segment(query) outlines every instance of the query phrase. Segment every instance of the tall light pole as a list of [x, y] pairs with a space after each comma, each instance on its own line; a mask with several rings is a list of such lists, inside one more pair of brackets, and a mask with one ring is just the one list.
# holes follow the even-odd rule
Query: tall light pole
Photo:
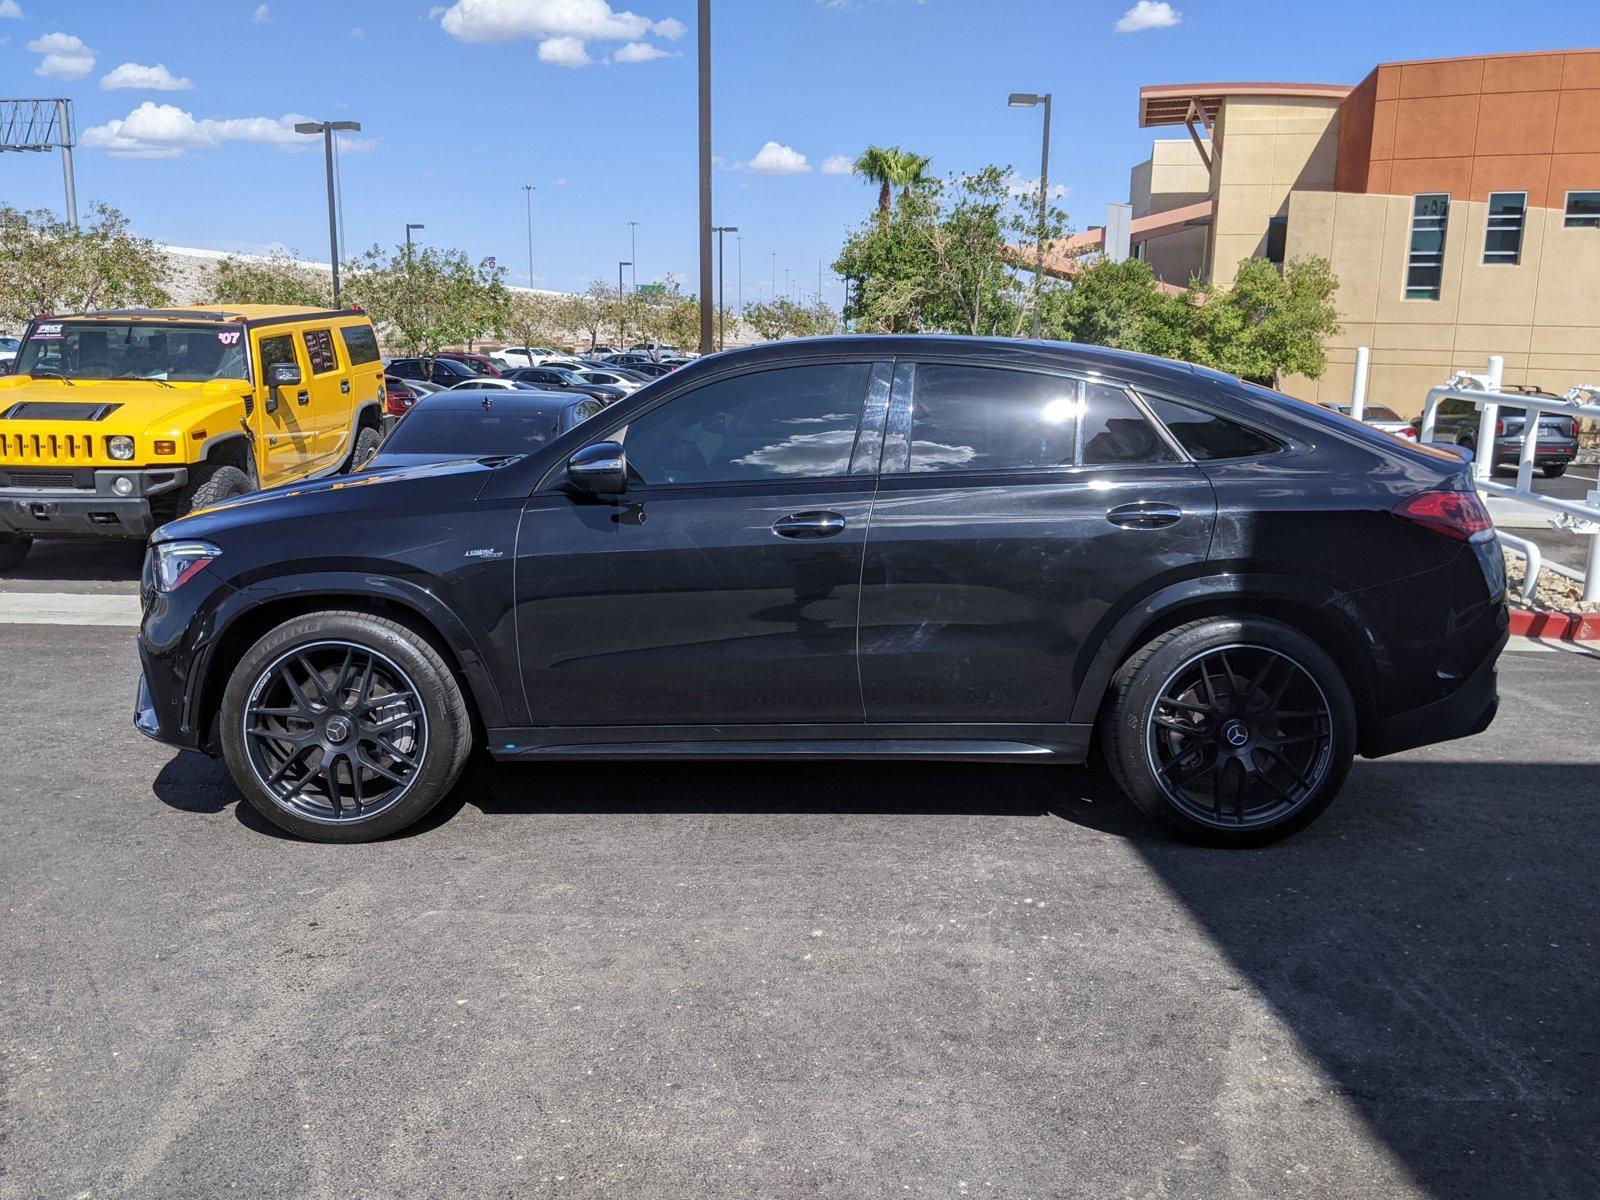
[[533, 185], [526, 184], [521, 186], [526, 195], [527, 226], [528, 268], [529, 289], [534, 287], [533, 229], [532, 214], [532, 191], [536, 190]]
[[770, 284], [771, 288], [771, 302], [776, 303], [778, 296], [776, 284], [776, 252], [771, 252], [772, 263], [772, 267]]
[[618, 351], [624, 349], [625, 336], [623, 331], [624, 311], [624, 299], [623, 268], [633, 266], [632, 261], [619, 261], [618, 266], [619, 297], [618, 312]]
[[637, 292], [637, 278], [636, 229], [638, 224], [637, 220], [630, 220], [628, 224], [630, 228], [630, 258], [632, 262], [630, 273], [634, 291]]
[[742, 291], [742, 234], [738, 234], [736, 238], [737, 299], [739, 316], [743, 320], [744, 310]]
[[1039, 303], [1040, 287], [1043, 274], [1047, 220], [1049, 155], [1052, 102], [1052, 94], [1012, 93], [1007, 103], [1014, 108], [1031, 108], [1042, 104], [1044, 108], [1039, 205], [1039, 226], [1036, 238], [1036, 268], [1033, 283], [1033, 296], [1032, 339], [1039, 339], [1041, 332], [1041, 317]]
[[712, 348], [712, 273], [711, 250], [712, 213], [711, 66], [711, 0], [698, 0], [698, 73], [699, 201], [700, 353], [709, 353]]
[[724, 301], [724, 277], [723, 266], [725, 258], [723, 237], [728, 232], [738, 233], [738, 227], [726, 226], [715, 226], [713, 230], [717, 235], [717, 337], [719, 350], [725, 348], [724, 325], [725, 306]]
[[407, 253], [407, 260], [409, 264], [411, 258], [412, 244], [412, 232], [415, 230], [421, 230], [425, 229], [425, 225], [421, 223], [407, 223], [405, 226], [405, 241]]
[[353, 121], [337, 121], [333, 122], [302, 122], [294, 124], [294, 129], [297, 133], [309, 135], [321, 134], [324, 138], [330, 239], [330, 252], [332, 272], [332, 295], [334, 308], [340, 308], [340, 280], [337, 207], [335, 199], [333, 155], [333, 133], [338, 132], [357, 132], [361, 130], [361, 123]]

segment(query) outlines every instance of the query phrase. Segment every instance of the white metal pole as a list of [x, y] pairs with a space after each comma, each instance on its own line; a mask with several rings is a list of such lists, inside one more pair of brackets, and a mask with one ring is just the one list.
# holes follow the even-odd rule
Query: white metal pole
[[[1481, 411], [1477, 438], [1474, 448], [1473, 474], [1475, 479], [1486, 480], [1491, 479], [1494, 454], [1495, 432], [1498, 420], [1498, 404], [1485, 404]], [[1502, 384], [1504, 360], [1502, 356], [1494, 355], [1488, 359], [1486, 374], [1487, 391], [1498, 394]]]
[[[1583, 590], [1583, 600], [1590, 603], [1600, 601], [1600, 531], [1590, 535]], [[1591, 506], [1600, 507], [1600, 490], [1590, 490], [1587, 495], [1587, 501]]]
[[1364, 420], [1364, 416], [1368, 384], [1370, 357], [1370, 347], [1360, 346], [1356, 350], [1351, 398], [1351, 417], [1358, 421]]

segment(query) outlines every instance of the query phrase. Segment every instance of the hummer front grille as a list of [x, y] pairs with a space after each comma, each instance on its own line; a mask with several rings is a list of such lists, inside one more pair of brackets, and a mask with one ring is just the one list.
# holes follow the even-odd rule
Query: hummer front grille
[[92, 435], [73, 433], [17, 433], [0, 430], [0, 463], [25, 464], [93, 461], [95, 454]]

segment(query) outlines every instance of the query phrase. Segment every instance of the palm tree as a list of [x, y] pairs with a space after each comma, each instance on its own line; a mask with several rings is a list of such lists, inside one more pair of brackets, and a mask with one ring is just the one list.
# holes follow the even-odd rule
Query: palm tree
[[897, 181], [899, 162], [904, 153], [897, 147], [882, 147], [870, 145], [853, 163], [853, 173], [879, 185], [879, 197], [878, 206], [881, 215], [886, 218], [890, 210], [892, 195], [892, 187]]
[[931, 157], [916, 154], [897, 147], [882, 147], [870, 145], [853, 164], [854, 173], [879, 186], [878, 208], [881, 217], [887, 219], [892, 204], [892, 189], [897, 186], [901, 188], [903, 197], [908, 197], [913, 188], [929, 180], [926, 170], [931, 161]]

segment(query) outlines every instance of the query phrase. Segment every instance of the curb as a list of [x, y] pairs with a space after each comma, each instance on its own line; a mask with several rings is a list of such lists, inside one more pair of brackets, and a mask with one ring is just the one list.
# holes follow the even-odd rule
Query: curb
[[1600, 613], [1567, 614], [1532, 610], [1513, 606], [1510, 610], [1510, 634], [1520, 636], [1572, 641], [1600, 641]]

